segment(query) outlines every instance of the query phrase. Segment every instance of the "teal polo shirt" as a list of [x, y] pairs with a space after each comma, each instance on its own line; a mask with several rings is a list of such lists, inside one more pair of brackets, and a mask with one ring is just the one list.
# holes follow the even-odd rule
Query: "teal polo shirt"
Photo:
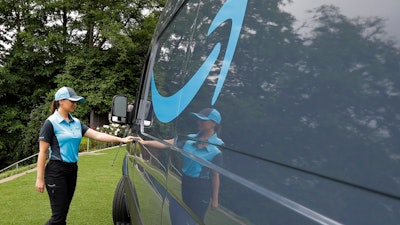
[[42, 127], [39, 134], [39, 140], [44, 141], [50, 144], [49, 151], [49, 160], [55, 160], [70, 163], [76, 163], [78, 160], [79, 146], [83, 136], [89, 128], [78, 119], [69, 114], [69, 123], [56, 110], [51, 116], [47, 118]]
[[[201, 149], [198, 149], [195, 140], [189, 140], [185, 142], [182, 148], [184, 152], [185, 151], [198, 157], [211, 162], [219, 166], [223, 165], [222, 164], [222, 153], [216, 145], [222, 145], [225, 143], [220, 139], [218, 138], [216, 134], [212, 135], [207, 141], [209, 144], [205, 147]], [[210, 178], [210, 170], [199, 163], [185, 156], [184, 155], [182, 171], [186, 176], [197, 178], [208, 179]], [[200, 134], [191, 134], [187, 136], [191, 139], [197, 139]]]

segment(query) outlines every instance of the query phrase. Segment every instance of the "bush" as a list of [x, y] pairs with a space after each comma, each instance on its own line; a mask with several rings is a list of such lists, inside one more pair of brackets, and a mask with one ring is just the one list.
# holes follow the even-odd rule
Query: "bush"
[[114, 124], [110, 124], [108, 125], [103, 125], [103, 127], [99, 127], [95, 130], [97, 130], [101, 132], [116, 136], [122, 137], [125, 131], [126, 127], [125, 125]]
[[[101, 149], [118, 145], [120, 143], [111, 143], [96, 141], [83, 136], [79, 149], [79, 151], [88, 151]], [[109, 125], [104, 125], [101, 127], [97, 127], [96, 130], [100, 132], [106, 133], [112, 135], [122, 137], [126, 129], [126, 126], [122, 126], [118, 124], [111, 124]]]

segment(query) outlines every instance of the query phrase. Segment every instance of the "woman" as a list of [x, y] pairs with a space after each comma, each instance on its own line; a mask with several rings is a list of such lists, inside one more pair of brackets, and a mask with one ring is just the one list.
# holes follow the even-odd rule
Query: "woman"
[[[199, 218], [203, 220], [211, 198], [211, 208], [215, 210], [218, 206], [218, 198], [220, 181], [218, 172], [214, 171], [187, 157], [184, 156], [182, 170], [183, 175], [182, 180], [182, 199], [192, 210]], [[180, 146], [185, 151], [198, 157], [211, 162], [219, 166], [222, 164], [222, 153], [216, 146], [223, 145], [223, 141], [218, 138], [216, 131], [221, 122], [221, 115], [216, 109], [210, 108], [206, 108], [197, 113], [191, 113], [198, 119], [197, 123], [199, 131], [197, 134], [189, 134], [188, 139], [183, 141], [182, 144], [180, 140], [174, 139], [165, 140], [166, 142]], [[136, 139], [140, 144], [156, 148], [166, 148], [165, 144], [155, 141], [150, 141], [144, 140], [139, 137]], [[172, 224], [183, 224], [182, 218], [175, 218], [171, 215]]]
[[[38, 192], [43, 193], [46, 186], [50, 201], [52, 212], [52, 216], [46, 224], [50, 225], [55, 224], [66, 224], [66, 220], [70, 204], [73, 197], [76, 185], [78, 165], [77, 167], [79, 147], [83, 135], [84, 136], [98, 141], [111, 142], [121, 142], [125, 143], [133, 141], [133, 136], [122, 138], [99, 132], [89, 128], [79, 120], [70, 114], [74, 111], [78, 102], [82, 102], [86, 99], [77, 95], [73, 89], [69, 87], [62, 87], [56, 92], [54, 100], [52, 104], [51, 114], [44, 123], [40, 131], [39, 138], [39, 154], [37, 164], [37, 171], [36, 188]], [[45, 166], [47, 157], [49, 155], [49, 161]]]

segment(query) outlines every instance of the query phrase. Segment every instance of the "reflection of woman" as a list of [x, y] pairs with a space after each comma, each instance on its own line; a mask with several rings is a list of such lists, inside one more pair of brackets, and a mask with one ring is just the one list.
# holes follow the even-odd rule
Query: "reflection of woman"
[[[182, 196], [183, 200], [193, 211], [199, 218], [203, 219], [211, 199], [211, 208], [215, 210], [218, 206], [218, 195], [220, 182], [219, 177], [219, 173], [201, 165], [201, 164], [187, 157], [184, 156], [182, 170], [183, 174], [182, 181]], [[216, 145], [222, 145], [223, 141], [217, 137], [216, 127], [221, 123], [221, 115], [216, 109], [206, 108], [197, 113], [191, 113], [199, 120], [197, 121], [199, 132], [196, 134], [191, 134], [187, 136], [190, 138], [182, 143], [182, 149], [187, 152], [205, 160], [209, 161], [217, 165], [222, 165], [222, 156], [221, 152]], [[144, 145], [156, 148], [165, 148], [166, 146], [162, 143], [155, 141], [146, 141], [138, 137], [138, 142]], [[181, 142], [176, 139], [170, 139], [165, 141], [173, 145]]]
[[[109, 142], [122, 142], [126, 143], [134, 140], [132, 136], [124, 138], [114, 136], [99, 132], [89, 128], [74, 117], [70, 113], [74, 112], [78, 102], [83, 102], [84, 98], [77, 95], [73, 89], [68, 87], [62, 87], [56, 93], [51, 109], [51, 114], [44, 123], [40, 131], [39, 138], [39, 154], [37, 164], [37, 172], [36, 189], [42, 193], [46, 187], [49, 196], [52, 212], [52, 216], [46, 224], [66, 224], [66, 220], [70, 204], [73, 197], [76, 185], [78, 165], [77, 166], [79, 147], [83, 135], [84, 136], [100, 141]], [[50, 159], [46, 165], [47, 154]]]

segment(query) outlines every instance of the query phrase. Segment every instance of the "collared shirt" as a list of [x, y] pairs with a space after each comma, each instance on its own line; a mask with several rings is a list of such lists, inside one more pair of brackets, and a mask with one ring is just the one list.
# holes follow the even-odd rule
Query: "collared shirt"
[[57, 160], [69, 163], [76, 163], [78, 160], [79, 147], [81, 140], [83, 136], [89, 128], [78, 120], [79, 119], [73, 117], [69, 114], [70, 121], [68, 122], [59, 114], [57, 110], [45, 121], [40, 131], [39, 137], [39, 141], [41, 140], [50, 143], [49, 152], [49, 156], [50, 160]]
[[[187, 140], [184, 144], [182, 149], [187, 152], [205, 160], [212, 162], [220, 167], [222, 163], [222, 156], [221, 152], [216, 145], [222, 145], [223, 141], [218, 138], [216, 134], [213, 135], [205, 142], [209, 143], [206, 147], [199, 149], [197, 147], [196, 141], [192, 140]], [[183, 164], [182, 171], [187, 176], [205, 179], [210, 179], [210, 169], [206, 168], [199, 163], [185, 156], [183, 160]], [[187, 136], [191, 139], [197, 139], [200, 134], [191, 134]]]

